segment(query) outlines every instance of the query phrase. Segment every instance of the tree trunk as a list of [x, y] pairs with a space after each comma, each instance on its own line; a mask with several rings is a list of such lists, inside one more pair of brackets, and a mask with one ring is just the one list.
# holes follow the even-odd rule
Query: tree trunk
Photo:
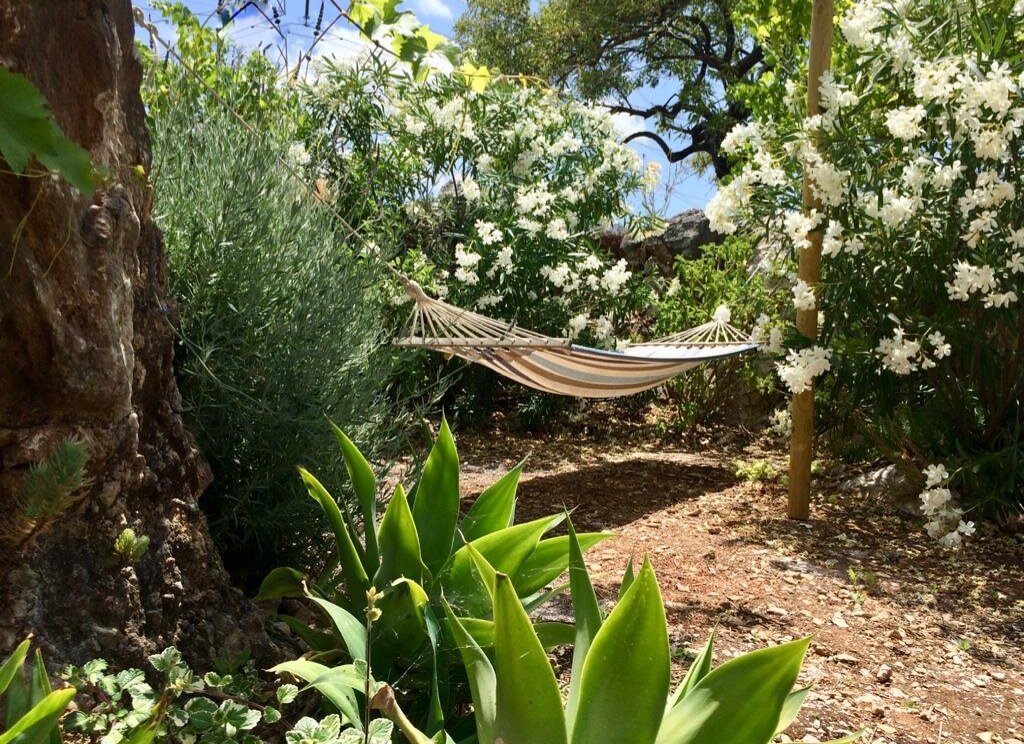
[[[140, 95], [141, 69], [135, 50], [130, 0], [7, 0], [0, 4], [0, 64], [29, 78], [43, 93], [64, 132], [110, 172], [105, 186], [94, 195], [82, 195], [56, 176], [28, 178], [0, 172], [0, 523], [10, 527], [20, 520], [17, 493], [30, 465], [42, 460], [70, 435], [80, 437], [88, 446], [87, 483], [70, 507], [30, 537], [7, 530], [0, 545], [0, 655], [32, 631], [51, 662], [79, 662], [94, 656], [138, 664], [146, 654], [175, 643], [197, 663], [264, 642], [259, 615], [230, 585], [196, 500], [210, 479], [209, 469], [183, 426], [172, 364], [176, 307], [169, 301], [162, 237], [151, 220], [150, 147]], [[149, 550], [136, 562], [115, 555], [114, 541], [126, 526], [151, 539]]]

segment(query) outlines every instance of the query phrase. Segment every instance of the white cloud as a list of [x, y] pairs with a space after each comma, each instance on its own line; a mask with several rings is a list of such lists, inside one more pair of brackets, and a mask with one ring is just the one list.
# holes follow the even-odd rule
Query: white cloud
[[450, 6], [443, 0], [417, 0], [416, 4], [418, 9], [422, 14], [447, 19], [452, 19], [454, 14]]
[[628, 136], [647, 129], [645, 122], [641, 117], [623, 112], [619, 112], [611, 115], [615, 129], [623, 139]]

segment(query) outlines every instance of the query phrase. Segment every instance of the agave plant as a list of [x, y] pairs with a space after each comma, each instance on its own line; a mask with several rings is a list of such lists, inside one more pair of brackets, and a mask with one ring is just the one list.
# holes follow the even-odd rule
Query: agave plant
[[77, 692], [75, 688], [69, 687], [54, 691], [51, 687], [40, 652], [36, 649], [34, 662], [26, 663], [30, 646], [30, 639], [25, 639], [0, 666], [0, 701], [5, 712], [3, 727], [0, 731], [0, 744], [59, 744], [62, 740], [58, 721]]
[[[479, 552], [473, 551], [473, 561], [493, 601], [493, 651], [488, 654], [450, 609], [446, 608], [448, 621], [456, 636], [469, 677], [479, 743], [516, 744], [767, 744], [793, 721], [809, 689], [793, 689], [810, 639], [804, 639], [749, 653], [713, 668], [711, 639], [674, 692], [670, 693], [670, 653], [664, 608], [655, 573], [647, 560], [635, 577], [627, 571], [616, 607], [603, 618], [575, 535], [570, 524], [570, 582], [575, 615], [575, 644], [567, 700], [564, 704], [550, 662], [508, 575], [496, 570]], [[855, 741], [856, 735], [833, 743]]]
[[[495, 632], [491, 597], [475, 573], [473, 555], [478, 555], [504, 574], [524, 614], [532, 610], [561, 588], [545, 590], [565, 572], [569, 561], [569, 536], [544, 537], [566, 517], [558, 514], [514, 525], [516, 494], [522, 463], [483, 492], [464, 516], [460, 513], [459, 462], [455, 442], [445, 420], [411, 495], [399, 484], [380, 519], [377, 513], [377, 484], [373, 470], [361, 452], [338, 427], [334, 429], [358, 505], [358, 519], [307, 470], [299, 471], [311, 497], [320, 505], [335, 535], [336, 554], [324, 574], [314, 580], [291, 568], [274, 569], [267, 577], [256, 600], [305, 595], [315, 604], [324, 622], [313, 628], [290, 616], [282, 619], [309, 644], [315, 655], [278, 668], [324, 686], [332, 673], [343, 681], [358, 673], [354, 662], [370, 665], [376, 678], [403, 681], [403, 688], [429, 690], [423, 714], [431, 734], [441, 729], [461, 679], [461, 658], [443, 624], [442, 595], [463, 628], [482, 649], [493, 645]], [[547, 648], [572, 642], [573, 626], [560, 623], [537, 623], [535, 632]], [[359, 727], [357, 696], [350, 684], [341, 684], [342, 713]], [[608, 533], [581, 533], [577, 542], [584, 550], [608, 537]], [[371, 632], [367, 633], [367, 597], [372, 598]], [[326, 665], [347, 659], [348, 665]]]

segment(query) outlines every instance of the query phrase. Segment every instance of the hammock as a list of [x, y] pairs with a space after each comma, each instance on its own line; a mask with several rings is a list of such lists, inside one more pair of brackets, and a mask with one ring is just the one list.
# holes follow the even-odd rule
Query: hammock
[[611, 398], [631, 395], [655, 387], [704, 362], [721, 359], [755, 350], [757, 346], [749, 337], [730, 325], [728, 308], [719, 307], [712, 321], [698, 327], [646, 343], [631, 344], [618, 351], [607, 351], [574, 344], [568, 339], [550, 337], [453, 306], [426, 295], [418, 283], [403, 276], [398, 277], [415, 302], [406, 336], [395, 340], [397, 346], [429, 349], [453, 355], [484, 366], [516, 382], [547, 393], [586, 398]]

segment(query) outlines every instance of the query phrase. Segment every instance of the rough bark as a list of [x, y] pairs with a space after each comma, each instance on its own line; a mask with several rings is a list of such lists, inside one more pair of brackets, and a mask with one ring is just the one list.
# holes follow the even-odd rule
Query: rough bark
[[[152, 192], [138, 166], [148, 173], [151, 154], [139, 89], [142, 74], [134, 43], [130, 0], [8, 0], [0, 4], [0, 64], [25, 75], [42, 91], [63, 131], [110, 171], [107, 184], [93, 195], [82, 195], [58, 177], [28, 178], [0, 173], [0, 522], [12, 526], [18, 518], [15, 495], [30, 464], [41, 460], [68, 435], [80, 436], [89, 445], [88, 486], [79, 492], [75, 505], [27, 541], [7, 534], [0, 546], [0, 653], [32, 631], [51, 662], [79, 662], [95, 656], [137, 664], [145, 654], [174, 643], [198, 662], [235, 651], [261, 638], [258, 614], [230, 585], [196, 502], [211, 474], [183, 425], [172, 366], [175, 308], [169, 300], [162, 238], [150, 218]], [[132, 566], [115, 556], [113, 542], [125, 526], [152, 539], [148, 552]]]

